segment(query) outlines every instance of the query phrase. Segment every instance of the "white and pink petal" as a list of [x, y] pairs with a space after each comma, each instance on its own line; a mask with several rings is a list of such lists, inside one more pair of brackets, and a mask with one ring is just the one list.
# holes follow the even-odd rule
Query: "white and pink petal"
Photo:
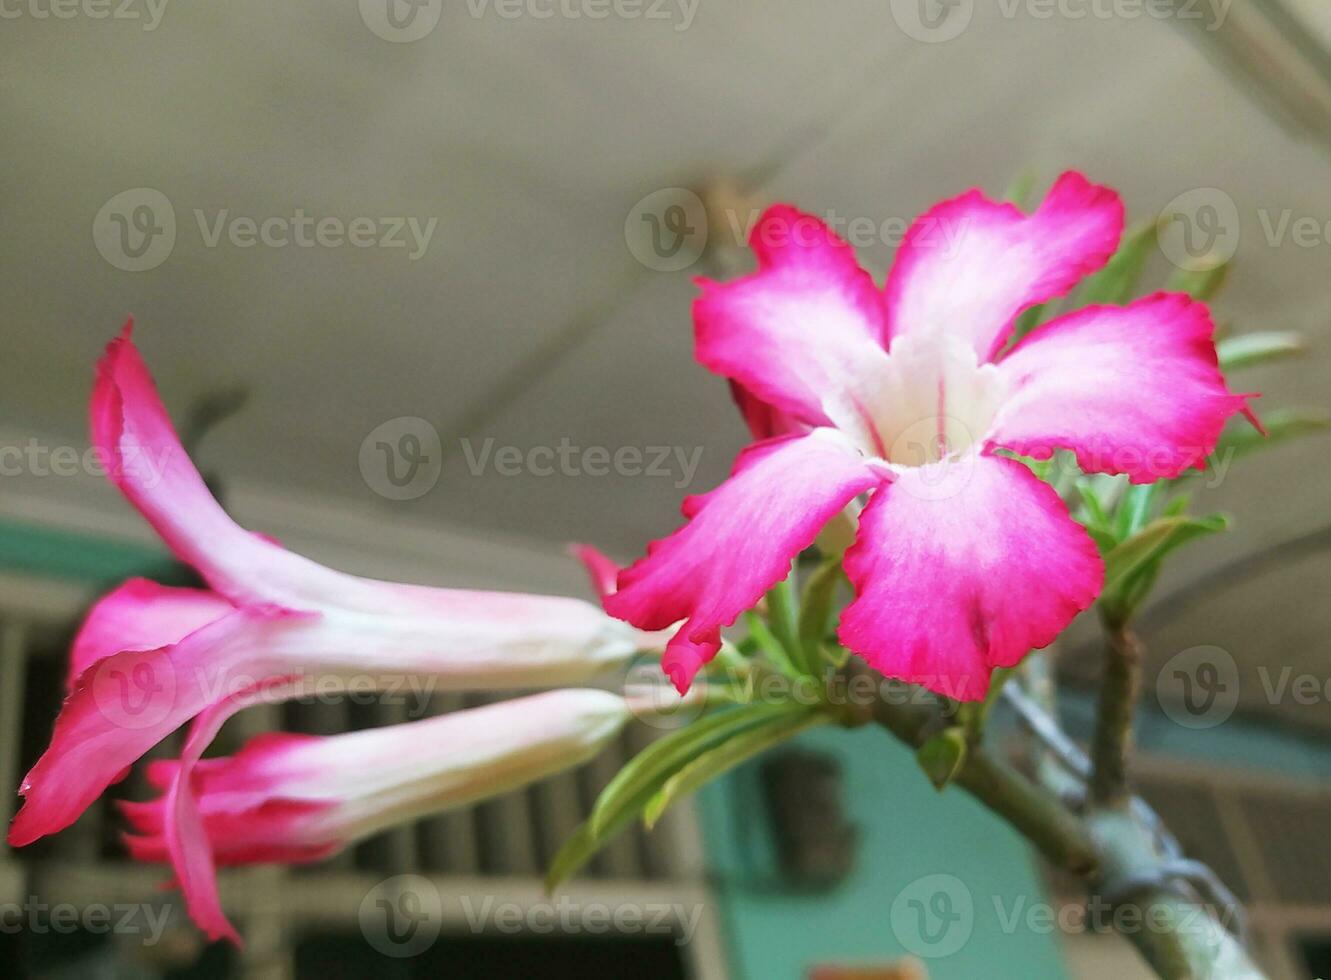
[[696, 357], [702, 365], [742, 385], [749, 395], [778, 412], [781, 425], [834, 425], [852, 432], [863, 427], [863, 399], [873, 390], [883, 366], [886, 314], [880, 290], [857, 262], [852, 249], [820, 220], [784, 204], [771, 207], [756, 225], [750, 238], [760, 266], [755, 274], [725, 283], [699, 280], [703, 292], [694, 302]]
[[1124, 208], [1116, 192], [1090, 183], [1083, 175], [1071, 171], [1059, 177], [1038, 209], [1028, 217], [1012, 204], [993, 202], [977, 189], [937, 205], [914, 222], [901, 245], [888, 278], [886, 291], [891, 341], [906, 335], [950, 335], [971, 344], [981, 361], [991, 359], [1007, 341], [1017, 317], [1028, 308], [1065, 294], [1083, 277], [1103, 266], [1116, 250], [1124, 225]]
[[1072, 450], [1083, 472], [1125, 474], [1136, 484], [1174, 478], [1190, 467], [1204, 467], [1228, 418], [1246, 409], [1247, 395], [1230, 394], [1218, 365], [1213, 339], [1214, 327], [1207, 307], [1183, 294], [1158, 293], [1124, 307], [1090, 307], [1049, 322], [1025, 337], [997, 366], [1005, 396], [988, 436], [989, 444], [1039, 459], [1049, 458], [1055, 449]]
[[605, 601], [608, 611], [645, 630], [660, 630], [686, 620], [669, 646], [663, 665], [682, 694], [697, 671], [719, 649], [719, 628], [731, 625], [741, 613], [753, 607], [769, 588], [788, 574], [792, 560], [813, 542], [823, 525], [855, 497], [874, 486], [883, 478], [862, 460], [846, 438], [833, 430], [817, 429], [807, 435], [779, 438], [753, 446], [739, 457], [731, 477], [712, 492], [686, 499], [682, 509], [689, 522], [669, 537], [652, 543], [646, 556], [620, 574], [618, 591]]
[[845, 556], [845, 567], [857, 595], [841, 616], [840, 640], [884, 675], [920, 685], [951, 698], [970, 702], [984, 697], [994, 668], [1016, 665], [1029, 650], [1046, 646], [1098, 595], [1104, 570], [1095, 545], [1051, 488], [1017, 460], [973, 454], [967, 458], [903, 470], [895, 481], [878, 489], [861, 516], [858, 538]]

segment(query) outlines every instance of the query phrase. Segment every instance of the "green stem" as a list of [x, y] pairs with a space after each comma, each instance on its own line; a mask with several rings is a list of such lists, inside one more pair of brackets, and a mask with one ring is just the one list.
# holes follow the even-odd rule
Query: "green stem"
[[1131, 801], [1127, 769], [1133, 745], [1133, 719], [1141, 681], [1143, 649], [1134, 632], [1124, 624], [1106, 620], [1107, 640], [1095, 731], [1091, 747], [1092, 773], [1088, 789], [1090, 805], [1102, 808], [1123, 808]]
[[[980, 746], [975, 746], [966, 753], [965, 760], [953, 781], [1025, 836], [1053, 864], [1079, 876], [1090, 875], [1097, 865], [1093, 844], [1079, 823], [1051, 793], [1036, 785], [1015, 769]], [[872, 719], [914, 750], [927, 740], [939, 716], [930, 706], [910, 703], [890, 703], [880, 699], [872, 707]]]

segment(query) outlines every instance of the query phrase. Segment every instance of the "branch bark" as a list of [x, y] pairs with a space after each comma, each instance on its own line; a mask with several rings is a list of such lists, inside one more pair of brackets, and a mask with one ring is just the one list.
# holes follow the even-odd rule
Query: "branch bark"
[[1088, 789], [1090, 804], [1095, 807], [1124, 808], [1131, 800], [1127, 770], [1133, 744], [1133, 722], [1141, 681], [1143, 647], [1131, 629], [1123, 624], [1106, 622], [1107, 641], [1094, 737], [1091, 748], [1092, 772]]
[[[1097, 862], [1093, 841], [1077, 819], [1065, 809], [1055, 795], [1034, 783], [1014, 768], [977, 745], [970, 748], [954, 782], [1026, 837], [1051, 863], [1078, 876], [1087, 877], [1095, 871]], [[927, 704], [893, 703], [880, 699], [873, 704], [872, 719], [910, 747], [917, 748], [927, 740], [938, 713]]]

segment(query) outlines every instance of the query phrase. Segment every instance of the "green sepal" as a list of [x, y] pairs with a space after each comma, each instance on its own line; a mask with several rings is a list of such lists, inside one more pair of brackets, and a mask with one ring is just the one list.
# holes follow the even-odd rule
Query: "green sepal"
[[927, 740], [917, 749], [916, 756], [918, 763], [935, 788], [941, 791], [949, 785], [965, 763], [969, 743], [962, 727], [953, 726], [939, 732]]

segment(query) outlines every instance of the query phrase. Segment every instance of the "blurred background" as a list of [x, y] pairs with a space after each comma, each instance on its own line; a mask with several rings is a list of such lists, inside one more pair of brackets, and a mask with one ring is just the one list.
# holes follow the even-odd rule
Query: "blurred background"
[[[1301, 330], [1308, 355], [1244, 376], [1272, 404], [1326, 406], [1331, 289], [1331, 13], [1321, 0], [455, 0], [187, 3], [170, 0], [0, 0], [0, 264], [0, 459], [0, 789], [14, 786], [50, 736], [69, 634], [93, 596], [133, 573], [177, 581], [183, 574], [111, 486], [82, 464], [92, 363], [126, 317], [198, 459], [239, 521], [346, 570], [419, 582], [588, 594], [564, 543], [587, 540], [626, 560], [676, 525], [680, 497], [719, 483], [747, 434], [722, 382], [692, 362], [691, 277], [734, 274], [746, 260], [736, 244], [766, 203], [785, 199], [833, 220], [881, 279], [907, 222], [935, 201], [977, 184], [996, 196], [1026, 172], [1038, 193], [1069, 167], [1122, 191], [1132, 219], [1163, 228], [1151, 277], [1202, 257], [1234, 266], [1216, 316], [1232, 329]], [[1076, 911], [1016, 838], [958, 793], [936, 797], [905, 752], [876, 732], [817, 734], [770, 766], [746, 767], [649, 836], [628, 837], [570, 887], [571, 921], [552, 931], [476, 927], [462, 898], [541, 910], [543, 864], [622, 760], [654, 734], [640, 729], [583, 771], [463, 813], [392, 833], [314, 870], [256, 869], [227, 877], [225, 897], [248, 942], [243, 952], [200, 944], [158, 869], [130, 866], [117, 846], [115, 813], [98, 807], [67, 833], [20, 853], [0, 852], [0, 974], [7, 976], [507, 976], [1033, 978], [1145, 976], [1122, 940], [1026, 915], [1033, 905]], [[1327, 440], [1317, 437], [1197, 481], [1198, 509], [1233, 513], [1235, 528], [1180, 555], [1142, 624], [1151, 653], [1139, 783], [1186, 843], [1250, 904], [1255, 944], [1276, 980], [1310, 980], [1331, 974], [1331, 657], [1331, 518]], [[414, 874], [439, 896], [438, 941], [417, 958], [386, 954], [360, 910], [366, 896], [398, 874]], [[437, 697], [428, 704], [298, 705], [242, 715], [229, 740], [276, 725], [327, 733], [460, 706]], [[942, 874], [972, 899], [968, 934], [955, 950], [904, 939], [897, 908]], [[1097, 668], [1094, 630], [1078, 623], [1061, 644], [1073, 725], [1087, 717]], [[1222, 717], [1189, 718], [1177, 664], [1204, 646], [1222, 669]], [[840, 843], [819, 857], [815, 888], [774, 842], [810, 819]], [[665, 909], [660, 930], [593, 930], [584, 919], [594, 906]], [[793, 771], [816, 774], [816, 800], [788, 800], [780, 788]], [[85, 912], [97, 903], [127, 912], [129, 926], [97, 928]], [[73, 909], [74, 928], [52, 928], [53, 906]]]

